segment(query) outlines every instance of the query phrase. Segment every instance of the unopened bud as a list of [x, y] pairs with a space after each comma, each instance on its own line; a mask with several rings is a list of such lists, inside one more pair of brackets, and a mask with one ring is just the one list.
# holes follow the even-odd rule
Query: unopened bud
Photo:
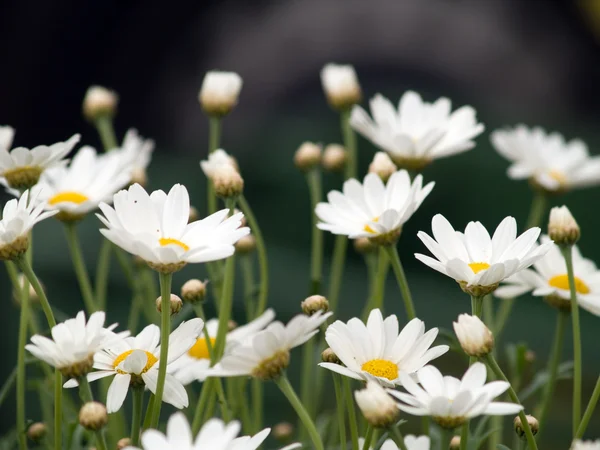
[[336, 110], [345, 110], [360, 102], [362, 95], [361, 90], [354, 67], [350, 65], [330, 64], [325, 65], [321, 72], [321, 81], [328, 101], [331, 107]]
[[377, 250], [378, 250], [378, 246], [372, 242], [369, 238], [362, 237], [353, 240], [353, 245], [355, 250], [360, 254], [367, 254], [372, 253]]
[[[183, 303], [180, 297], [175, 294], [170, 294], [170, 314], [173, 315], [177, 314], [182, 309]], [[159, 313], [162, 313], [162, 297], [158, 297], [156, 300], [156, 308]]]
[[[520, 416], [516, 416], [514, 420], [514, 426], [515, 432], [521, 439], [526, 439], [526, 435]], [[539, 422], [535, 417], [530, 415], [526, 415], [527, 422], [530, 428], [533, 435], [537, 434], [539, 430]]]
[[323, 362], [333, 363], [334, 364], [341, 364], [340, 360], [335, 353], [331, 348], [327, 348], [322, 352], [321, 356]]
[[30, 425], [27, 430], [27, 438], [31, 441], [35, 443], [40, 443], [47, 434], [48, 429], [45, 423], [37, 422]]
[[238, 197], [243, 192], [244, 182], [240, 174], [233, 166], [227, 165], [223, 165], [215, 169], [212, 175], [212, 180], [215, 190], [216, 195], [221, 198], [225, 199]]
[[347, 160], [347, 153], [345, 149], [342, 145], [336, 144], [328, 144], [323, 152], [322, 163], [323, 167], [328, 171], [333, 172], [341, 172], [345, 168]]
[[387, 182], [387, 181], [391, 176], [394, 173], [398, 170], [397, 166], [393, 163], [388, 154], [384, 152], [377, 152], [375, 155], [373, 160], [369, 166], [369, 173], [375, 173], [381, 178], [383, 182]]
[[566, 206], [559, 207], [555, 207], [551, 209], [548, 227], [548, 235], [558, 246], [573, 246], [579, 239], [581, 234], [579, 226]]
[[200, 216], [199, 217], [199, 212], [197, 208], [193, 206], [190, 206], [189, 214], [188, 219], [188, 223], [190, 223], [194, 222], [198, 220]]
[[294, 163], [298, 169], [305, 172], [310, 170], [314, 168], [320, 164], [321, 160], [321, 155], [322, 151], [321, 146], [311, 142], [305, 142], [296, 150], [294, 157]]
[[199, 96], [199, 101], [204, 111], [210, 116], [220, 117], [226, 115], [236, 106], [243, 82], [241, 77], [236, 72], [210, 71], [205, 74]]
[[190, 279], [183, 284], [181, 291], [181, 295], [182, 299], [186, 302], [193, 303], [200, 302], [204, 301], [206, 294], [206, 290], [207, 282], [204, 282], [198, 279]]
[[123, 438], [121, 438], [117, 443], [117, 450], [122, 450], [127, 447], [131, 446], [131, 439], [127, 437]]
[[460, 444], [461, 440], [460, 436], [456, 435], [452, 437], [449, 448], [451, 450], [460, 450]]
[[116, 92], [101, 86], [91, 86], [86, 92], [83, 103], [83, 114], [87, 120], [94, 121], [103, 116], [112, 117], [115, 115], [118, 102], [118, 96]]
[[400, 415], [400, 411], [397, 404], [379, 383], [371, 380], [366, 383], [366, 388], [355, 392], [355, 399], [364, 417], [371, 426], [379, 428], [386, 428], [396, 423]]
[[135, 167], [137, 168], [134, 168], [131, 174], [131, 178], [130, 183], [133, 184], [138, 184], [144, 187], [146, 187], [148, 182], [148, 179], [146, 170], [140, 167]]
[[278, 441], [282, 443], [286, 443], [290, 441], [294, 434], [294, 427], [291, 423], [287, 422], [280, 422], [273, 427], [272, 433], [274, 438]]
[[494, 346], [494, 338], [491, 332], [487, 327], [477, 316], [473, 316], [466, 314], [462, 314], [458, 316], [458, 321], [453, 323], [454, 329], [461, 346], [467, 355], [477, 357], [482, 357], [490, 353]]
[[239, 239], [234, 245], [237, 254], [246, 254], [250, 253], [254, 251], [256, 247], [256, 240], [253, 234], [249, 234]]
[[[18, 274], [18, 282], [21, 289], [21, 292], [17, 292], [14, 288], [13, 291], [13, 297], [16, 303], [19, 304], [21, 299], [22, 289], [27, 278], [22, 274]], [[32, 285], [29, 283], [29, 304], [37, 304], [39, 301], [38, 295]], [[41, 288], [45, 291], [43, 284]]]
[[306, 315], [311, 316], [319, 311], [326, 312], [329, 310], [329, 303], [327, 299], [323, 296], [319, 295], [312, 295], [301, 302], [301, 306], [302, 310]]
[[102, 429], [107, 424], [108, 418], [106, 406], [99, 402], [93, 401], [84, 404], [79, 412], [79, 422], [85, 429], [96, 431]]

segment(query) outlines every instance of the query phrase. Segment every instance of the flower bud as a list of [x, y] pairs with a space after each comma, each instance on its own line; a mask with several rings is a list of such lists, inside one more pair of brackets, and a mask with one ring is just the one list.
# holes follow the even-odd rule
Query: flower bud
[[325, 170], [332, 172], [341, 172], [345, 168], [347, 160], [347, 153], [345, 149], [342, 145], [338, 144], [328, 144], [323, 153], [322, 160], [322, 164]]
[[37, 444], [40, 443], [47, 434], [47, 427], [45, 423], [37, 422], [30, 425], [27, 430], [27, 438], [31, 441]]
[[79, 422], [85, 429], [96, 431], [101, 429], [108, 423], [108, 417], [106, 408], [101, 402], [92, 401], [84, 404], [79, 412]]
[[[35, 304], [39, 303], [39, 298], [35, 290], [32, 285], [28, 282], [29, 288], [29, 304]], [[26, 278], [23, 274], [18, 274], [18, 281], [21, 291], [24, 285]], [[20, 304], [21, 292], [17, 292], [17, 291], [13, 289], [13, 298], [17, 304]], [[42, 289], [46, 290], [42, 283]]]
[[321, 146], [311, 142], [305, 142], [296, 150], [294, 157], [294, 163], [298, 169], [305, 172], [309, 171], [319, 165], [321, 161]]
[[354, 67], [350, 65], [340, 65], [331, 63], [324, 66], [321, 72], [321, 80], [325, 94], [329, 103], [332, 108], [339, 111], [348, 109], [361, 100], [362, 94], [361, 90]]
[[453, 436], [450, 443], [449, 450], [460, 450], [460, 445], [461, 439], [459, 435], [454, 435], [456, 436]]
[[280, 422], [273, 427], [272, 433], [274, 438], [278, 441], [282, 443], [286, 443], [290, 441], [294, 434], [294, 427], [291, 423], [287, 422]]
[[322, 310], [323, 314], [329, 310], [329, 303], [327, 299], [323, 296], [319, 295], [314, 295], [307, 298], [301, 302], [301, 306], [302, 310], [306, 315], [311, 316], [317, 312]]
[[254, 251], [256, 247], [256, 240], [253, 234], [249, 234], [239, 239], [234, 245], [237, 254], [246, 254], [250, 253]]
[[327, 362], [335, 364], [341, 364], [340, 360], [331, 348], [327, 348], [322, 352], [321, 356], [323, 362]]
[[130, 184], [138, 184], [142, 186], [142, 187], [146, 187], [148, 183], [148, 178], [146, 170], [140, 167], [137, 167], [132, 170]]
[[[183, 303], [180, 297], [175, 294], [170, 294], [170, 314], [173, 315], [177, 314], [182, 309]], [[163, 312], [162, 311], [162, 297], [158, 297], [156, 300], [156, 308], [159, 313]]]
[[123, 438], [121, 438], [117, 443], [117, 450], [122, 450], [127, 447], [131, 446], [131, 439], [127, 437]]
[[215, 169], [215, 170], [212, 176], [212, 181], [214, 185], [216, 195], [221, 198], [225, 199], [237, 197], [243, 192], [244, 182], [241, 176], [237, 170], [231, 166], [227, 165], [223, 165]]
[[220, 117], [226, 115], [234, 108], [237, 103], [242, 86], [242, 79], [238, 74], [233, 72], [213, 71], [209, 71], [205, 75], [199, 95], [199, 101], [204, 111], [210, 116]]
[[200, 302], [204, 301], [206, 294], [206, 290], [207, 282], [203, 282], [198, 279], [190, 279], [185, 282], [181, 289], [181, 298], [186, 302], [193, 303]]
[[458, 316], [458, 321], [453, 323], [454, 329], [461, 346], [467, 355], [477, 357], [482, 357], [488, 354], [494, 348], [494, 338], [491, 332], [481, 320], [477, 316], [473, 316], [466, 314], [462, 314]]
[[[514, 420], [514, 426], [515, 432], [521, 439], [526, 439], [526, 436], [520, 416], [516, 416]], [[539, 424], [538, 420], [534, 417], [530, 415], [526, 415], [526, 418], [532, 433], [535, 437], [539, 430]]]
[[200, 216], [197, 208], [193, 206], [190, 206], [188, 221], [188, 223], [192, 223], [198, 220]]
[[353, 245], [356, 252], [360, 254], [368, 254], [373, 252], [377, 250], [378, 246], [372, 242], [369, 238], [363, 237], [353, 240]]
[[369, 173], [374, 173], [378, 175], [382, 180], [385, 183], [391, 176], [394, 173], [398, 170], [397, 166], [393, 163], [388, 154], [384, 152], [377, 152], [375, 155], [373, 160], [369, 166]]
[[566, 206], [559, 207], [555, 207], [551, 209], [548, 227], [548, 235], [558, 246], [573, 246], [579, 239], [581, 234], [579, 226]]
[[94, 121], [101, 117], [112, 117], [115, 115], [118, 102], [118, 96], [116, 92], [101, 86], [90, 86], [85, 95], [83, 103], [83, 114], [87, 120]]
[[366, 388], [361, 390], [355, 391], [354, 396], [357, 403], [364, 417], [371, 426], [378, 428], [386, 428], [396, 423], [399, 417], [400, 413], [396, 403], [380, 384], [369, 379], [366, 384]]

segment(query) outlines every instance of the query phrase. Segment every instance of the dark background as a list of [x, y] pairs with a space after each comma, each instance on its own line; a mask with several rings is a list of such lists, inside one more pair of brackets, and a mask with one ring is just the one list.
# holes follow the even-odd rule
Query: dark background
[[[514, 215], [522, 226], [532, 198], [527, 183], [509, 181], [505, 175], [507, 164], [489, 145], [489, 132], [496, 128], [521, 122], [563, 132], [567, 138], [581, 137], [598, 154], [600, 5], [595, 1], [449, 0], [349, 0], [160, 2], [156, 1], [70, 1], [36, 2], [4, 0], [0, 5], [0, 40], [3, 44], [0, 77], [0, 123], [16, 127], [15, 145], [30, 147], [62, 141], [76, 132], [83, 134], [83, 143], [100, 146], [95, 130], [81, 117], [81, 101], [89, 84], [101, 84], [117, 90], [121, 98], [115, 127], [121, 137], [129, 126], [156, 140], [156, 151], [149, 172], [151, 189], [167, 189], [177, 181], [189, 187], [193, 203], [203, 210], [205, 181], [197, 162], [207, 154], [207, 122], [196, 100], [204, 72], [211, 69], [235, 70], [245, 79], [239, 105], [225, 121], [223, 147], [238, 158], [246, 183], [246, 194], [253, 206], [266, 236], [271, 268], [270, 302], [282, 320], [299, 311], [299, 303], [307, 293], [310, 240], [309, 200], [304, 180], [292, 164], [292, 154], [302, 141], [340, 142], [338, 116], [325, 105], [318, 72], [327, 61], [354, 64], [367, 100], [378, 91], [396, 102], [405, 89], [416, 89], [430, 102], [443, 95], [451, 98], [454, 105], [473, 104], [486, 128], [474, 151], [437, 162], [424, 173], [426, 180], [436, 180], [436, 188], [404, 230], [399, 247], [417, 303], [417, 311], [428, 326], [451, 327], [451, 320], [468, 308], [468, 300], [455, 283], [414, 260], [412, 253], [426, 250], [415, 237], [417, 230], [430, 230], [430, 217], [440, 211], [459, 229], [470, 220], [480, 220], [491, 230], [507, 215]], [[82, 306], [59, 222], [49, 220], [35, 229], [35, 268], [48, 287], [50, 301], [59, 309], [73, 316]], [[527, 341], [538, 355], [537, 366], [544, 367], [552, 336], [555, 312], [539, 300], [525, 296], [517, 303], [504, 341]], [[554, 204], [567, 203], [581, 225], [584, 256], [600, 259], [598, 187], [552, 199]], [[18, 310], [10, 300], [10, 286], [3, 270], [0, 274], [0, 291], [5, 304], [0, 335], [4, 351], [0, 380], [5, 379], [16, 360]], [[361, 259], [351, 250], [338, 317], [347, 319], [360, 311], [366, 291], [366, 276]], [[561, 382], [544, 448], [567, 449], [570, 426], [570, 382]], [[599, 371], [597, 319], [584, 311], [584, 405]], [[115, 263], [109, 299], [109, 321], [125, 323], [130, 295]], [[98, 219], [89, 216], [79, 228], [91, 274], [100, 240]], [[278, 393], [269, 391], [270, 421], [294, 417]], [[388, 279], [387, 310], [403, 314], [396, 284]], [[361, 170], [365, 170], [376, 149], [368, 142], [359, 138]], [[10, 396], [1, 408], [3, 430], [13, 423], [14, 397]], [[175, 290], [189, 277], [203, 275], [203, 268], [190, 267], [175, 276]], [[589, 427], [589, 437], [600, 437], [600, 414], [596, 414]], [[465, 369], [446, 356], [445, 370], [460, 375]], [[339, 178], [326, 176], [326, 189], [339, 187]], [[565, 341], [565, 358], [572, 354], [570, 337]], [[290, 370], [293, 378], [300, 365], [295, 357]], [[242, 318], [241, 302], [236, 303], [236, 317]], [[332, 240], [326, 236], [328, 256]]]

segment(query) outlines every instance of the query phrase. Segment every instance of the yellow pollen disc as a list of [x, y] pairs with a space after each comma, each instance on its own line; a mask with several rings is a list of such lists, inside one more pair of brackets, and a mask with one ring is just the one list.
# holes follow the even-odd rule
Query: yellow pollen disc
[[176, 245], [187, 251], [189, 250], [189, 246], [182, 242], [178, 240], [170, 238], [160, 238], [159, 241], [160, 245], [163, 246], [172, 245]]
[[389, 361], [380, 359], [375, 359], [367, 362], [362, 365], [361, 370], [369, 373], [372, 375], [390, 380], [395, 380], [398, 376], [398, 369], [397, 365]]
[[73, 192], [68, 191], [64, 192], [61, 192], [49, 199], [48, 203], [51, 205], [55, 205], [59, 203], [68, 202], [78, 204], [80, 204], [88, 200], [88, 197], [78, 192]]
[[567, 179], [565, 175], [561, 172], [556, 170], [551, 170], [548, 175], [555, 180], [561, 185], [566, 185], [567, 183]]
[[[375, 234], [378, 233], [374, 230], [373, 230], [368, 224], [364, 226], [363, 230], [369, 233]], [[377, 218], [372, 219], [372, 222], [378, 222], [379, 218], [380, 217], [375, 217]]]
[[[551, 278], [548, 283], [551, 286], [556, 288], [565, 290], [569, 290], [569, 283], [567, 274], [561, 274], [563, 275], [558, 275]], [[590, 293], [590, 289], [582, 280], [577, 277], [574, 277], [575, 287], [577, 292], [581, 294], [586, 294]]]
[[[189, 356], [198, 359], [210, 359], [210, 356], [207, 343], [205, 338], [199, 338], [196, 342], [190, 349], [188, 352]], [[211, 348], [214, 348], [216, 340], [216, 338], [210, 337]]]
[[[134, 350], [129, 350], [119, 355], [114, 361], [113, 366], [119, 374], [127, 374], [127, 373], [118, 369], [117, 370], [117, 366], [127, 358]], [[147, 357], [147, 362], [145, 367], [143, 368], [142, 373], [147, 372], [158, 360], [151, 352], [144, 351]]]
[[479, 273], [480, 271], [488, 269], [491, 266], [487, 263], [483, 262], [476, 262], [474, 263], [470, 263], [469, 266], [474, 273], [475, 274]]

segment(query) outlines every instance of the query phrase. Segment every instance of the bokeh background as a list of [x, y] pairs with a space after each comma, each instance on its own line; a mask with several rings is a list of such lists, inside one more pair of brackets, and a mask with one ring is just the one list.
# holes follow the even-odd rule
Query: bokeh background
[[[472, 219], [493, 229], [505, 215], [514, 215], [520, 224], [525, 222], [532, 195], [526, 182], [510, 182], [505, 175], [507, 164], [489, 145], [489, 132], [498, 127], [523, 123], [559, 130], [569, 138], [581, 137], [595, 154], [600, 146], [598, 123], [600, 113], [599, 78], [600, 2], [593, 0], [570, 1], [520, 0], [287, 0], [239, 0], [192, 2], [56, 0], [52, 2], [5, 0], [0, 4], [0, 40], [3, 54], [0, 73], [0, 123], [16, 127], [15, 145], [30, 147], [64, 140], [76, 132], [83, 134], [83, 143], [100, 146], [95, 130], [81, 116], [81, 102], [88, 85], [101, 84], [117, 90], [121, 98], [115, 126], [120, 137], [131, 126], [157, 142], [150, 173], [150, 187], [168, 189], [175, 182], [184, 183], [191, 191], [193, 203], [203, 211], [205, 180], [197, 162], [207, 154], [207, 122], [196, 99], [204, 72], [213, 68], [239, 72], [245, 81], [238, 108], [224, 121], [223, 147], [237, 157], [245, 177], [247, 198], [252, 203], [266, 237], [271, 268], [270, 303], [284, 320], [296, 313], [308, 289], [310, 238], [309, 200], [304, 178], [293, 166], [292, 153], [305, 140], [329, 143], [341, 141], [338, 116], [325, 105], [318, 72], [326, 62], [352, 63], [356, 68], [366, 99], [379, 92], [396, 102], [405, 89], [418, 90], [428, 102], [447, 95], [455, 106], [473, 104], [486, 128], [473, 151], [434, 163], [424, 174], [426, 180], [436, 180], [436, 188], [405, 229], [399, 245], [420, 317], [429, 326], [451, 328], [451, 320], [469, 307], [468, 299], [453, 282], [416, 261], [412, 255], [425, 249], [415, 236], [418, 230], [430, 230], [431, 217], [440, 211], [459, 229]], [[71, 316], [83, 307], [59, 222], [48, 220], [35, 230], [35, 266], [57, 310]], [[517, 303], [503, 342], [527, 342], [537, 356], [536, 367], [545, 366], [556, 313], [540, 300], [525, 296]], [[583, 229], [581, 245], [586, 256], [600, 261], [598, 187], [553, 198], [553, 204], [567, 203]], [[0, 380], [5, 380], [15, 363], [18, 314], [5, 271], [0, 272], [2, 362], [0, 366]], [[361, 257], [350, 250], [338, 317], [346, 319], [360, 311], [367, 291], [366, 274]], [[569, 446], [570, 382], [559, 382], [544, 449], [564, 449]], [[584, 403], [600, 370], [598, 343], [598, 319], [583, 311]], [[125, 323], [131, 297], [124, 280], [113, 263], [108, 312], [109, 321]], [[98, 219], [89, 216], [79, 227], [86, 259], [92, 275], [100, 241]], [[278, 392], [268, 389], [268, 421], [294, 420], [294, 415]], [[394, 279], [389, 277], [386, 300], [388, 310], [404, 316]], [[14, 422], [12, 394], [0, 408], [0, 429], [6, 431]], [[360, 168], [364, 172], [376, 149], [359, 138]], [[461, 361], [447, 356], [439, 361], [446, 371], [460, 375], [465, 369]], [[190, 276], [203, 276], [203, 268], [190, 267], [175, 275], [175, 290]], [[589, 437], [600, 437], [600, 417], [597, 413], [589, 426]], [[327, 190], [340, 187], [340, 179], [330, 174], [324, 179]], [[326, 276], [332, 240], [326, 236]], [[571, 340], [566, 338], [563, 356], [571, 358]], [[289, 371], [294, 379], [300, 363], [296, 357]], [[242, 319], [241, 298], [237, 298], [235, 316]], [[35, 398], [32, 394], [29, 411], [36, 420]]]

